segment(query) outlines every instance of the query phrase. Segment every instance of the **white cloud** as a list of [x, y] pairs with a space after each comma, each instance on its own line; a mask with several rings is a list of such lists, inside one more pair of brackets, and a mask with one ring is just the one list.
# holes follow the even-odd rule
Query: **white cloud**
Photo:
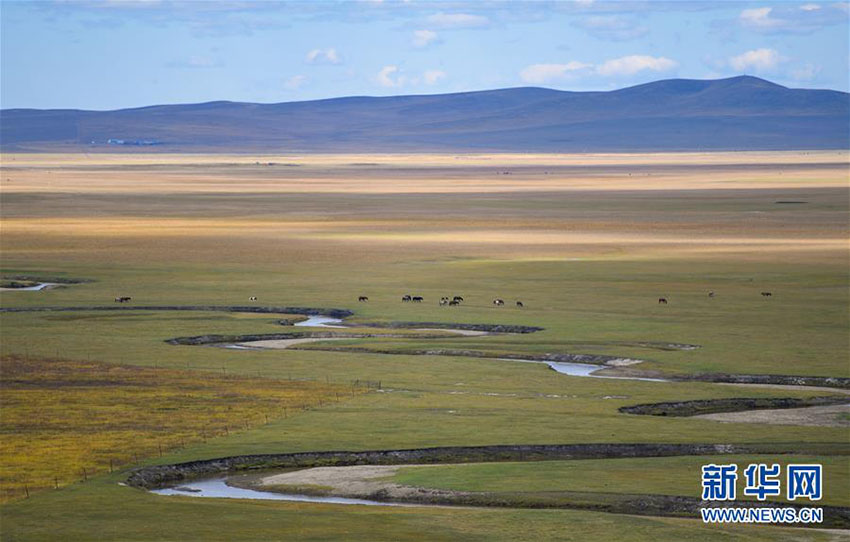
[[593, 65], [575, 61], [572, 61], [566, 64], [537, 64], [531, 65], [523, 69], [520, 73], [520, 77], [524, 82], [534, 84], [540, 84], [565, 78], [571, 72], [577, 72], [591, 67]]
[[462, 13], [448, 13], [440, 12], [425, 18], [430, 25], [443, 28], [472, 28], [488, 26], [490, 22], [489, 18], [485, 16]]
[[413, 33], [413, 38], [412, 42], [414, 46], [420, 48], [425, 47], [436, 40], [438, 36], [436, 32], [426, 29], [421, 30], [415, 30]]
[[341, 64], [341, 58], [335, 48], [329, 48], [327, 49], [314, 49], [306, 54], [305, 61], [310, 64]]
[[400, 86], [404, 83], [400, 78], [396, 77], [395, 80], [393, 77], [399, 70], [398, 66], [392, 65], [387, 65], [381, 69], [377, 76], [377, 81], [381, 86], [388, 87], [395, 87]]
[[600, 65], [596, 68], [596, 72], [600, 75], [605, 76], [613, 76], [632, 75], [645, 70], [660, 72], [672, 70], [678, 66], [677, 62], [665, 57], [655, 57], [644, 55], [631, 55], [615, 59], [609, 60]]
[[752, 50], [730, 58], [728, 63], [730, 67], [740, 72], [752, 71], [757, 72], [762, 72], [773, 71], [783, 59], [776, 50], [765, 48]]
[[760, 33], [811, 33], [827, 26], [839, 24], [846, 24], [846, 19], [835, 12], [843, 9], [842, 3], [831, 3], [824, 6], [814, 3], [808, 3], [798, 6], [781, 3], [773, 7], [750, 8], [742, 10], [738, 18], [739, 24], [745, 28]]
[[744, 9], [738, 17], [743, 25], [759, 29], [774, 28], [782, 23], [781, 21], [770, 16], [773, 10], [772, 6], [760, 8]]
[[307, 81], [307, 76], [299, 74], [291, 77], [287, 79], [284, 83], [284, 87], [290, 90], [295, 90], [299, 88]]
[[519, 74], [523, 82], [534, 84], [541, 84], [561, 80], [586, 77], [591, 75], [607, 77], [629, 76], [644, 71], [664, 72], [675, 69], [679, 64], [675, 61], [665, 57], [655, 57], [643, 55], [632, 55], [615, 59], [611, 59], [597, 65], [576, 61], [572, 61], [565, 64], [536, 64], [527, 66]]
[[428, 70], [423, 73], [423, 77], [425, 84], [429, 85], [433, 85], [437, 83], [441, 79], [445, 78], [447, 74], [443, 71], [439, 70]]

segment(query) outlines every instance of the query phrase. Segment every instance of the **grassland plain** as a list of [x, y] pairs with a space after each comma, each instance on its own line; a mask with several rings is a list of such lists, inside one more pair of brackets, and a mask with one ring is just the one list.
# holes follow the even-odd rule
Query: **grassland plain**
[[304, 381], [285, 381], [123, 365], [14, 357], [0, 359], [0, 404], [4, 413], [0, 422], [3, 439], [0, 443], [0, 499], [5, 501], [74, 482], [171, 449], [266, 423], [270, 417], [293, 416], [307, 408], [363, 392], [363, 388]]
[[[267, 306], [343, 307], [357, 311], [352, 321], [431, 321], [535, 325], [546, 329], [534, 334], [403, 341], [386, 339], [355, 342], [407, 348], [451, 347], [506, 352], [570, 352], [611, 354], [644, 359], [642, 368], [675, 373], [715, 372], [848, 376], [847, 153], [743, 153], [714, 155], [606, 156], [359, 156], [277, 157], [4, 155], [2, 173], [2, 274], [78, 277], [96, 281], [40, 292], [2, 292], [2, 307], [105, 305], [118, 295], [130, 295], [138, 305], [246, 304], [251, 295]], [[243, 351], [165, 344], [167, 338], [190, 335], [281, 332], [276, 316], [201, 312], [82, 312], [1, 314], [3, 353], [185, 369], [268, 378], [309, 378], [332, 383], [379, 379], [384, 389], [234, 435], [213, 439], [150, 461], [171, 462], [246, 453], [483, 444], [596, 442], [847, 442], [847, 428], [724, 424], [707, 420], [625, 416], [616, 411], [619, 406], [649, 402], [722, 397], [807, 397], [823, 391], [736, 387], [702, 383], [664, 383], [576, 378], [555, 374], [542, 365], [466, 358], [293, 350]], [[2, 535], [8, 540], [110, 538], [117, 539], [421, 539], [425, 531], [432, 539], [623, 539], [627, 540], [828, 539], [831, 534], [797, 530], [705, 527], [693, 521], [629, 517], [577, 511], [386, 509], [299, 504], [222, 502], [158, 497], [115, 485], [126, 474], [112, 474], [3, 506]], [[701, 344], [693, 351], [665, 351], [622, 344], [649, 341]], [[698, 468], [685, 460], [666, 463], [674, 480], [698, 479]], [[465, 304], [450, 308], [436, 306], [440, 295], [464, 295]], [[525, 309], [492, 307], [493, 297], [524, 301]], [[422, 306], [399, 302], [405, 292], [425, 296]], [[299, 164], [295, 166], [257, 166], [256, 161]]]
[[[390, 479], [394, 482], [412, 486], [472, 491], [522, 491], [532, 487], [537, 491], [593, 491], [607, 493], [646, 493], [691, 496], [699, 494], [701, 490], [700, 482], [692, 474], [706, 464], [719, 462], [743, 465], [763, 462], [764, 456], [731, 455], [720, 458], [707, 456], [568, 461], [550, 461], [538, 463], [511, 463], [416, 467], [403, 467]], [[850, 503], [850, 473], [847, 468], [847, 456], [826, 457], [822, 456], [791, 455], [777, 457], [776, 462], [784, 468], [790, 463], [820, 463], [824, 465], [826, 479], [830, 480], [829, 494], [823, 496], [822, 504], [846, 506]], [[786, 502], [785, 495], [768, 498], [773, 501]], [[742, 477], [737, 491], [741, 496], [745, 485]]]

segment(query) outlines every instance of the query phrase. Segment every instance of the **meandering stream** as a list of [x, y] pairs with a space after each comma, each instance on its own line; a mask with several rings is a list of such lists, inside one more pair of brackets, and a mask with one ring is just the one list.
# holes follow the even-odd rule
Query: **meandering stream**
[[46, 282], [42, 283], [39, 283], [34, 286], [26, 287], [15, 288], [7, 287], [0, 287], [0, 291], [40, 291], [48, 288], [53, 286], [57, 286], [59, 283], [53, 283]]
[[191, 481], [179, 486], [152, 490], [149, 492], [160, 495], [174, 495], [196, 497], [247, 499], [272, 500], [337, 504], [383, 506], [416, 506], [411, 504], [374, 501], [365, 499], [300, 495], [271, 492], [240, 488], [227, 485], [225, 477]]

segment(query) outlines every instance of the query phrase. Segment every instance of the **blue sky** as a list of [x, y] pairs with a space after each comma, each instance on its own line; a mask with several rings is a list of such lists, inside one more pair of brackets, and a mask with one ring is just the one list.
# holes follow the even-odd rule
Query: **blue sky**
[[0, 107], [112, 109], [167, 103], [187, 103], [217, 100], [277, 102], [357, 95], [427, 94], [523, 86], [540, 86], [568, 90], [607, 90], [665, 78], [719, 78], [742, 74], [756, 75], [792, 87], [850, 90], [850, 2], [626, 1], [583, 0], [575, 1], [329, 1], [295, 2], [256, 1], [80, 0], [0, 1]]

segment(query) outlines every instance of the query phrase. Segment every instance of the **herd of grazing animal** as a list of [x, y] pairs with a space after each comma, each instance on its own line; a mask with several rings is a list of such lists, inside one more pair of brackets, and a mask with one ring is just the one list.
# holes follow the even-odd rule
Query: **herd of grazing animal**
[[[465, 299], [460, 296], [455, 296], [451, 298], [444, 296], [439, 301], [439, 306], [456, 306], [461, 304]], [[402, 297], [402, 302], [421, 302], [425, 299], [420, 296], [412, 296], [408, 294]], [[505, 301], [500, 298], [495, 298], [492, 302], [494, 306], [505, 306]], [[660, 297], [657, 304], [667, 305], [669, 300], [665, 297]], [[774, 294], [768, 291], [763, 291], [760, 296], [766, 297], [770, 297]], [[522, 301], [516, 300], [516, 308], [525, 308]], [[714, 291], [708, 291], [708, 298], [714, 298], [716, 294]], [[368, 297], [360, 296], [358, 301], [368, 301]]]
[[[439, 306], [459, 306], [465, 299], [460, 296], [455, 296], [451, 298], [444, 296], [440, 299]], [[407, 294], [402, 297], [402, 302], [409, 302], [420, 303], [425, 300], [423, 296], [413, 296]], [[115, 302], [120, 303], [130, 302], [132, 298], [128, 296], [121, 296], [113, 298]], [[493, 299], [493, 306], [505, 306], [505, 301], [500, 298]], [[664, 305], [668, 305], [668, 299], [661, 296], [658, 300], [658, 304]], [[763, 297], [772, 297], [772, 292], [768, 291], [763, 291], [759, 293]], [[369, 298], [366, 296], [358, 296], [358, 302], [368, 302]], [[516, 300], [516, 308], [525, 308], [522, 301]], [[708, 298], [715, 298], [715, 291], [708, 291]], [[257, 296], [251, 296], [248, 301], [258, 301]]]
[[[459, 306], [464, 302], [464, 298], [461, 296], [455, 296], [451, 297], [445, 296], [441, 296], [439, 303], [440, 306]], [[402, 302], [421, 302], [425, 299], [421, 296], [413, 296], [407, 294], [402, 297]], [[497, 306], [501, 306], [505, 305], [505, 301], [499, 298], [493, 299], [493, 305]], [[516, 301], [516, 308], [524, 308], [524, 305], [522, 301]], [[369, 300], [364, 296], [360, 296], [359, 300]]]

